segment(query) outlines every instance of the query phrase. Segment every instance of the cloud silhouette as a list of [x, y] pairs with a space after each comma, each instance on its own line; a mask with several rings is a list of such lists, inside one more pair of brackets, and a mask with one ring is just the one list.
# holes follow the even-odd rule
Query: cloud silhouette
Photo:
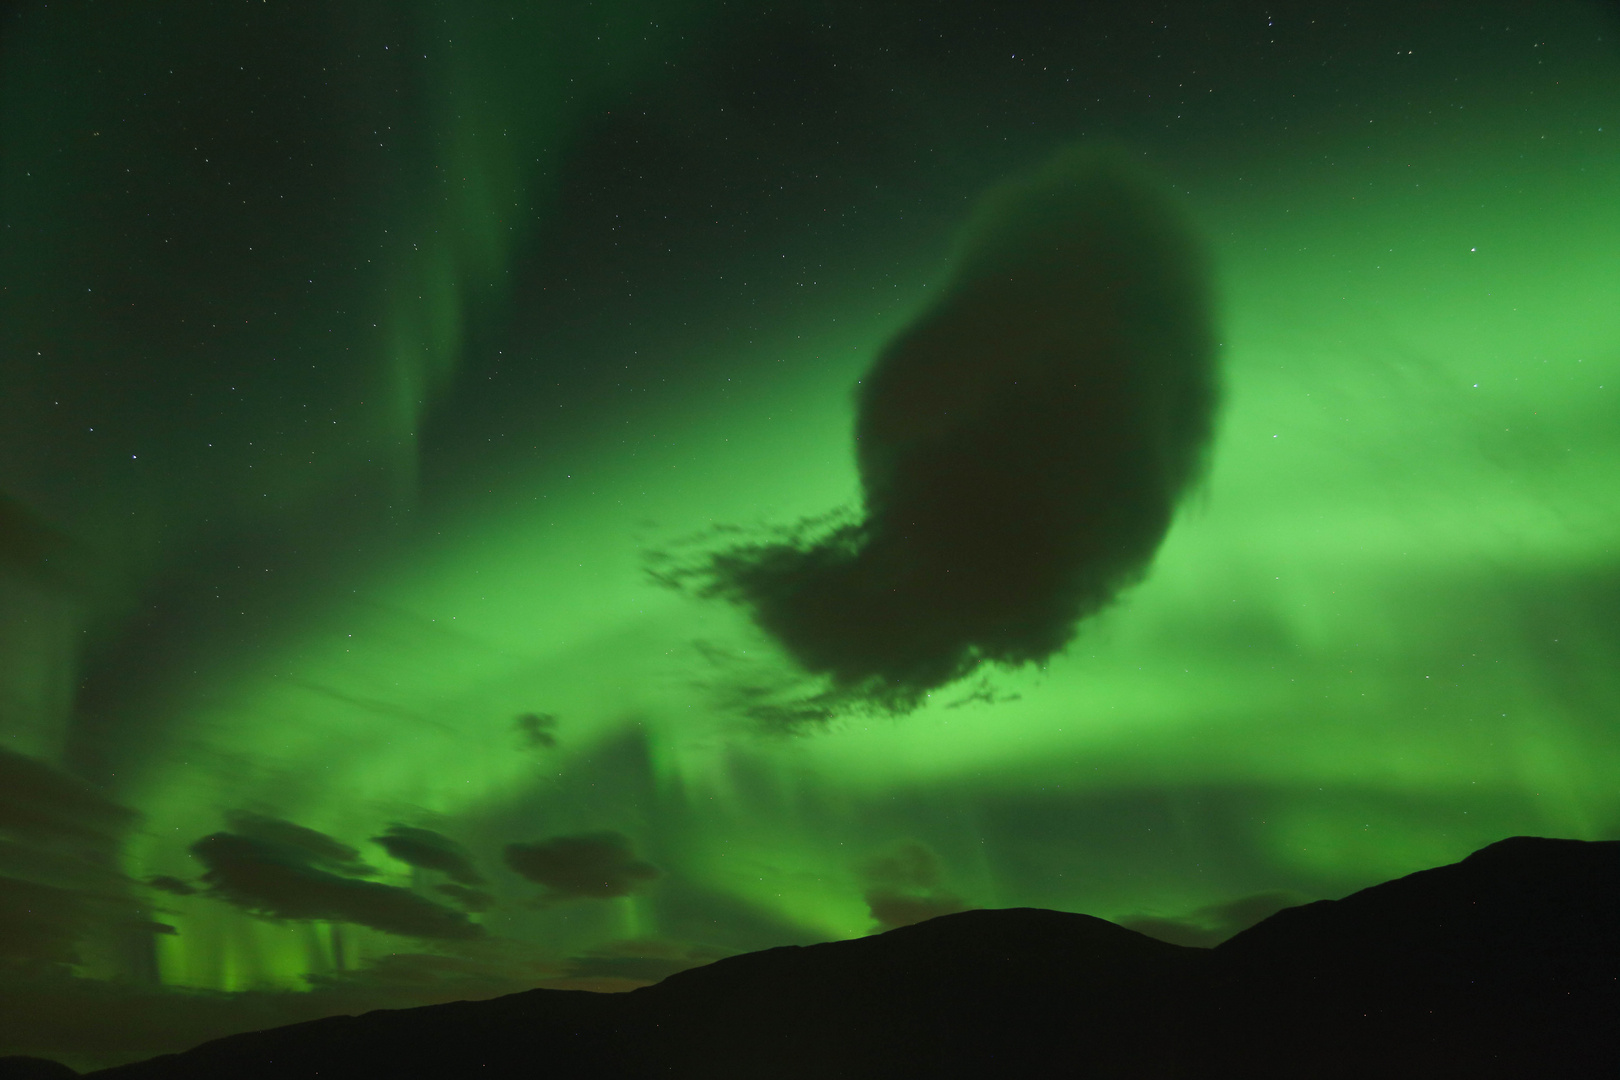
[[629, 838], [617, 832], [603, 831], [572, 836], [560, 836], [532, 844], [512, 843], [504, 849], [505, 860], [510, 868], [529, 880], [546, 887], [542, 900], [548, 902], [572, 899], [606, 899], [628, 895], [640, 884], [658, 877], [661, 871], [634, 856]]
[[970, 223], [943, 298], [891, 342], [856, 389], [855, 439], [864, 515], [830, 527], [808, 522], [781, 541], [733, 546], [661, 580], [740, 604], [808, 672], [825, 676], [840, 698], [903, 712], [927, 693], [990, 662], [1010, 666], [1044, 661], [1070, 642], [1078, 622], [1142, 575], [1169, 527], [1177, 500], [1199, 474], [1211, 436], [1218, 393], [1208, 276], [1203, 253], [1173, 203], [1118, 156], [1074, 152], [989, 194]]
[[459, 911], [436, 904], [404, 888], [341, 876], [318, 865], [307, 849], [277, 844], [251, 836], [220, 832], [199, 839], [189, 850], [208, 868], [201, 878], [211, 895], [258, 915], [274, 919], [345, 921], [404, 936], [433, 939], [465, 939], [479, 936], [484, 931]]
[[516, 718], [515, 725], [526, 747], [548, 749], [557, 747], [557, 738], [555, 732], [558, 722], [558, 717], [549, 713], [525, 713]]
[[476, 886], [484, 883], [484, 879], [473, 866], [470, 855], [463, 846], [448, 837], [430, 830], [394, 824], [383, 835], [371, 838], [393, 857], [412, 866], [443, 872], [455, 882], [465, 886]]
[[146, 879], [145, 883], [148, 887], [176, 895], [185, 896], [192, 895], [197, 892], [195, 887], [181, 879], [168, 875], [155, 875]]
[[77, 941], [83, 930], [87, 914], [80, 896], [72, 891], [7, 877], [0, 877], [0, 962], [11, 963], [21, 962], [66, 965], [78, 962]]
[[939, 916], [968, 910], [970, 906], [962, 898], [943, 888], [944, 866], [938, 855], [925, 845], [915, 841], [906, 841], [867, 860], [860, 868], [867, 885], [864, 897], [872, 916], [882, 930], [918, 923]]
[[230, 828], [239, 835], [263, 841], [276, 847], [296, 852], [301, 859], [343, 874], [369, 876], [378, 872], [361, 860], [358, 850], [328, 835], [283, 819], [237, 810], [224, 815]]

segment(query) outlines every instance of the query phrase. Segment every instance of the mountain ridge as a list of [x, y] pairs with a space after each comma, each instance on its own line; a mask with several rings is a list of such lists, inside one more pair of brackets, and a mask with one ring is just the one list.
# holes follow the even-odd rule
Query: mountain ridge
[[[496, 999], [336, 1017], [213, 1040], [191, 1050], [88, 1074], [106, 1080], [366, 1078], [546, 1076], [634, 1080], [645, 1077], [901, 1078], [1047, 1075], [1111, 1077], [1594, 1076], [1620, 1072], [1620, 843], [1515, 837], [1483, 848], [1462, 861], [1395, 879], [1343, 898], [1287, 908], [1212, 949], [1169, 944], [1091, 916], [1027, 908], [960, 912], [862, 939], [771, 949], [720, 960], [623, 995], [539, 989]], [[0, 1063], [0, 1078], [75, 1074], [8, 1071]]]

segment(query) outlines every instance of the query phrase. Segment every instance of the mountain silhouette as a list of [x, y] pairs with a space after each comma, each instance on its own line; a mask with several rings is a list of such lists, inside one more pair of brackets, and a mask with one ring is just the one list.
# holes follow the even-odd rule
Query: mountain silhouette
[[[1168, 944], [1089, 916], [1034, 909], [966, 911], [859, 940], [774, 949], [725, 959], [624, 995], [538, 989], [497, 999], [331, 1018], [211, 1041], [192, 1050], [89, 1074], [105, 1080], [530, 1077], [618, 1080], [658, 1077], [793, 1078], [1252, 1077], [1591, 1077], [1620, 1075], [1620, 843], [1520, 838], [1496, 843], [1455, 864], [1413, 874], [1345, 897], [1284, 910], [1210, 950]], [[53, 1063], [13, 1061], [0, 1078], [73, 1076]]]

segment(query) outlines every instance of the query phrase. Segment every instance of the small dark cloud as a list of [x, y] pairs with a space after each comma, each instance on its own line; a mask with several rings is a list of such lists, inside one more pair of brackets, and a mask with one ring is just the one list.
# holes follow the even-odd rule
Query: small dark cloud
[[145, 883], [148, 887], [173, 894], [183, 896], [192, 895], [197, 892], [196, 888], [181, 879], [167, 875], [157, 875], [146, 879]]
[[629, 838], [617, 832], [604, 831], [572, 836], [561, 836], [530, 844], [508, 844], [503, 853], [508, 866], [522, 876], [547, 888], [541, 901], [550, 902], [574, 899], [606, 899], [628, 895], [640, 884], [658, 877], [661, 871], [634, 856]]
[[431, 939], [462, 939], [477, 937], [484, 931], [461, 912], [429, 901], [408, 889], [342, 876], [323, 868], [307, 849], [277, 844], [257, 837], [221, 832], [202, 838], [190, 850], [208, 869], [201, 877], [211, 895], [266, 918], [352, 922], [397, 935]]
[[435, 886], [435, 890], [449, 897], [464, 910], [475, 913], [488, 911], [494, 904], [494, 897], [486, 891], [452, 883], [446, 883]]
[[1306, 902], [1304, 895], [1286, 891], [1273, 891], [1254, 894], [1221, 904], [1206, 906], [1180, 918], [1169, 918], [1141, 915], [1118, 920], [1119, 925], [1165, 942], [1179, 945], [1210, 948], [1282, 910]]
[[470, 855], [463, 846], [446, 836], [431, 830], [396, 824], [389, 826], [385, 834], [371, 839], [396, 859], [418, 868], [439, 871], [463, 886], [476, 886], [484, 883], [484, 879], [474, 867]]
[[525, 713], [516, 718], [515, 725], [526, 747], [533, 748], [554, 748], [558, 744], [555, 732], [558, 722], [558, 717], [549, 713]]
[[239, 810], [225, 814], [227, 823], [236, 834], [265, 842], [278, 848], [296, 852], [305, 861], [342, 874], [368, 876], [377, 872], [362, 861], [358, 850], [326, 834], [283, 819]]
[[938, 855], [925, 845], [915, 841], [906, 841], [869, 859], [859, 868], [867, 887], [863, 895], [873, 918], [883, 930], [916, 923], [939, 916], [969, 910], [967, 901], [943, 888], [944, 866]]
[[892, 341], [856, 389], [856, 454], [862, 490], [861, 520], [828, 526], [809, 523], [789, 538], [729, 547], [690, 567], [657, 570], [657, 580], [740, 604], [807, 672], [822, 676], [845, 703], [905, 712], [931, 691], [990, 663], [1011, 666], [1042, 662], [1067, 646], [1079, 623], [1144, 574], [1171, 522], [1177, 501], [1202, 470], [1219, 392], [1205, 258], [1176, 206], [1120, 157], [1072, 153], [988, 195], [966, 231], [954, 273], [938, 303]]
[[978, 680], [961, 695], [943, 706], [947, 709], [956, 709], [977, 704], [990, 705], [1013, 702], [1021, 699], [1022, 695], [1017, 693], [999, 693], [991, 686], [987, 677]]

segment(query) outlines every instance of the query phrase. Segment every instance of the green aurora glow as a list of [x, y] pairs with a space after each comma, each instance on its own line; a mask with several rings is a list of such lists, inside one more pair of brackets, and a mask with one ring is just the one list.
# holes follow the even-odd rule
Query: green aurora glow
[[[393, 822], [448, 835], [468, 849], [494, 897], [486, 941], [421, 943], [354, 923], [265, 920], [206, 894], [153, 894], [150, 976], [166, 987], [299, 990], [404, 952], [484, 960], [491, 939], [522, 951], [535, 983], [634, 985], [634, 968], [570, 966], [570, 957], [710, 954], [859, 935], [877, 927], [871, 895], [885, 881], [918, 902], [1196, 920], [1202, 910], [1271, 891], [1327, 897], [1461, 856], [1514, 833], [1595, 839], [1620, 835], [1620, 27], [1570, 4], [1531, 36], [1492, 41], [1519, 60], [1455, 90], [1395, 79], [1307, 129], [1223, 142], [1192, 100], [1187, 132], [1058, 123], [972, 163], [958, 154], [906, 206], [879, 222], [885, 203], [861, 206], [872, 224], [761, 228], [757, 249], [708, 240], [664, 263], [670, 298], [613, 296], [581, 284], [579, 326], [546, 338], [523, 321], [547, 246], [566, 242], [569, 200], [582, 198], [566, 165], [587, 152], [598, 116], [655, 89], [717, 17], [696, 5], [565, 27], [596, 51], [559, 44], [560, 24], [496, 31], [465, 13], [464, 43], [398, 80], [415, 100], [376, 106], [364, 119], [427, 120], [333, 197], [354, 211], [340, 230], [295, 218], [235, 224], [223, 197], [147, 193], [110, 209], [83, 193], [139, 157], [149, 169], [179, 168], [180, 148], [141, 156], [115, 115], [135, 90], [84, 97], [31, 114], [21, 103], [57, 84], [45, 71], [77, 16], [30, 8], [6, 43], [6, 213], [29, 238], [6, 254], [4, 492], [67, 537], [90, 569], [65, 601], [57, 588], [6, 578], [4, 747], [81, 774], [141, 817], [118, 839], [117, 864], [132, 883], [159, 875], [196, 883], [198, 839], [239, 809], [282, 818], [348, 843], [379, 872], [369, 879], [444, 901], [431, 887], [449, 879], [392, 859], [370, 840]], [[703, 550], [727, 526], [750, 536], [857, 498], [850, 389], [886, 342], [945, 280], [951, 233], [984, 183], [1100, 130], [1130, 147], [1183, 195], [1217, 265], [1226, 394], [1208, 477], [1184, 505], [1148, 575], [1042, 670], [991, 671], [903, 716], [848, 714], [825, 724], [773, 731], [748, 719], [747, 704], [804, 685], [742, 611], [659, 587], [648, 573], [657, 552]], [[272, 267], [219, 284], [196, 277], [239, 256], [190, 251], [155, 272], [175, 295], [154, 300], [126, 270], [161, 230], [95, 232], [143, 199], [203, 200], [228, 239], [296, 228]], [[536, 904], [539, 887], [501, 860], [508, 843], [615, 830], [662, 873], [620, 897]], [[160, 663], [128, 645], [163, 589], [204, 596], [217, 569], [260, 553], [232, 537], [274, 537], [262, 573], [218, 569], [222, 606], [159, 624]], [[515, 384], [513, 412], [483, 419], [457, 381], [524, 364], [560, 373]], [[249, 324], [187, 340], [118, 304], [196, 305]], [[476, 5], [423, 6], [411, 27], [356, 17], [345, 42], [426, 41], [424, 26]], [[116, 935], [86, 931], [75, 971], [84, 978], [138, 976]], [[300, 265], [333, 275], [264, 309], [265, 285]], [[152, 55], [121, 68], [131, 87], [184, 41], [152, 37]], [[891, 881], [872, 869], [880, 857], [910, 850], [918, 863]], [[263, 365], [263, 356], [303, 357], [309, 377]], [[538, 740], [516, 721], [527, 713], [557, 718]], [[115, 449], [93, 448], [76, 433], [101, 423]], [[239, 364], [240, 401], [211, 377]], [[327, 161], [368, 162], [359, 148], [328, 149]]]

